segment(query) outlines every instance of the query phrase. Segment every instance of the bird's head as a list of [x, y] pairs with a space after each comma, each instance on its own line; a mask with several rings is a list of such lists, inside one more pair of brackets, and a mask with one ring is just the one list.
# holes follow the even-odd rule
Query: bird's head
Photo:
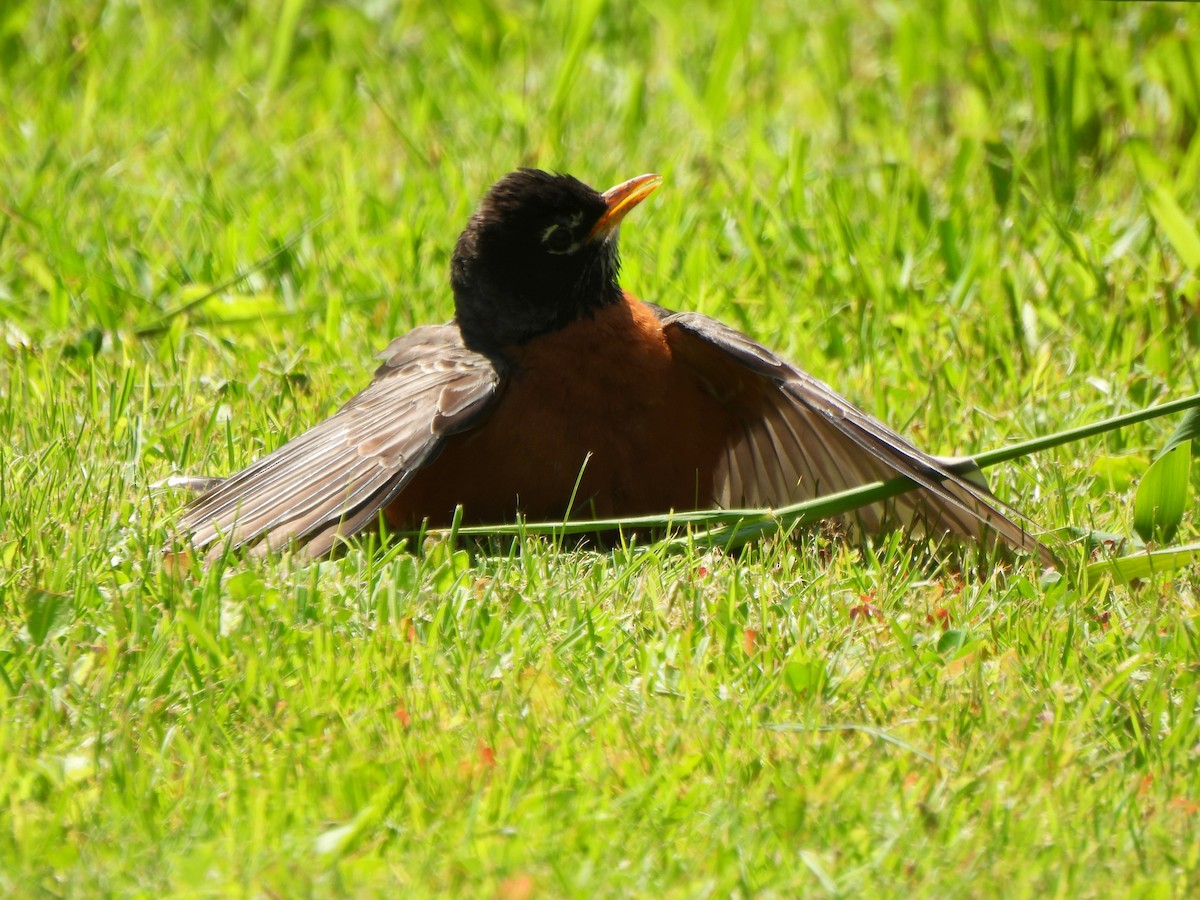
[[662, 182], [659, 175], [640, 175], [601, 194], [571, 176], [522, 168], [502, 178], [488, 191], [457, 242], [450, 269], [458, 324], [468, 345], [484, 352], [518, 344], [561, 327], [621, 299], [617, 237], [620, 220]]

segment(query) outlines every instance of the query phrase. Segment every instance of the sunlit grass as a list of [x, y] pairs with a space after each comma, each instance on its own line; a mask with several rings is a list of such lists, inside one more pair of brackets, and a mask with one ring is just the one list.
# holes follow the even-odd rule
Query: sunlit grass
[[[938, 454], [975, 453], [1197, 392], [1198, 284], [1172, 203], [1194, 224], [1200, 167], [1197, 10], [1179, 4], [844, 4], [804, 11], [789, 4], [450, 4], [318, 5], [11, 3], [0, 4], [0, 798], [0, 893], [560, 894], [1190, 894], [1197, 869], [1197, 581], [1193, 570], [1122, 586], [1047, 579], [1029, 562], [987, 569], [968, 551], [938, 566], [894, 536], [860, 548], [811, 533], [749, 546], [740, 556], [639, 547], [600, 553], [536, 537], [490, 554], [448, 543], [364, 545], [317, 565], [278, 556], [177, 572], [158, 555], [181, 501], [149, 487], [171, 473], [230, 473], [329, 413], [369, 379], [375, 352], [403, 330], [453, 314], [445, 273], [454, 238], [487, 185], [520, 163], [568, 171], [599, 187], [651, 170], [667, 182], [623, 227], [624, 284], [647, 301], [714, 314], [769, 344]], [[1174, 424], [1156, 421], [989, 471], [996, 493], [1041, 525], [1128, 534], [1134, 484]], [[1193, 514], [1176, 540], [1197, 540]]]

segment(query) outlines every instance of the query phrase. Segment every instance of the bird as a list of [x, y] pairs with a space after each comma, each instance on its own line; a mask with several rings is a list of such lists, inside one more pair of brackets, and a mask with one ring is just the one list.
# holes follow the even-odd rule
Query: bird
[[856, 511], [854, 525], [876, 532], [896, 519], [928, 534], [1009, 547], [1056, 563], [1048, 548], [998, 507], [995, 497], [955, 460], [929, 455], [813, 377], [740, 331], [696, 311], [675, 312], [635, 297], [620, 287], [619, 226], [663, 181], [657, 174], [639, 175], [600, 193], [569, 174], [521, 168], [502, 177], [486, 192], [458, 239], [449, 266], [455, 314], [450, 323], [419, 326], [388, 344], [370, 383], [330, 416], [235, 474], [214, 481], [184, 509], [179, 527], [183, 536], [211, 558], [229, 547], [266, 552], [291, 546], [313, 558], [326, 555], [353, 536], [382, 523], [398, 531], [465, 523], [560, 520], [565, 516], [626, 517], [703, 509], [773, 508], [903, 475], [918, 488]]

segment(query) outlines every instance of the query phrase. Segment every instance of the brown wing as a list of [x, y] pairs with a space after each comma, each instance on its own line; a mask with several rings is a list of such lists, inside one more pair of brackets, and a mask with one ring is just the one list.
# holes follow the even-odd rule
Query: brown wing
[[900, 476], [907, 477], [924, 489], [896, 497], [886, 508], [879, 504], [859, 510], [858, 519], [869, 530], [876, 530], [890, 510], [901, 521], [919, 521], [932, 532], [947, 532], [974, 540], [991, 537], [1019, 549], [1038, 553], [1044, 564], [1056, 565], [1050, 551], [998, 508], [986, 487], [974, 483], [961, 461], [938, 459], [922, 452], [884, 424], [862, 412], [822, 382], [783, 361], [746, 336], [705, 315], [657, 310], [667, 339], [676, 357], [689, 363], [727, 408], [739, 410], [740, 427], [716, 464], [714, 492], [718, 504], [727, 508], [781, 506]]
[[470, 428], [488, 413], [497, 394], [501, 378], [489, 359], [465, 348], [456, 325], [420, 327], [391, 343], [381, 355], [383, 361], [370, 385], [330, 417], [196, 499], [188, 508], [181, 523], [199, 549], [222, 541], [238, 546], [261, 540], [260, 546], [278, 548], [293, 540], [304, 544], [308, 555], [319, 556], [329, 551], [338, 538], [351, 536], [376, 521], [379, 511], [404, 488], [414, 473], [437, 456], [446, 437]]

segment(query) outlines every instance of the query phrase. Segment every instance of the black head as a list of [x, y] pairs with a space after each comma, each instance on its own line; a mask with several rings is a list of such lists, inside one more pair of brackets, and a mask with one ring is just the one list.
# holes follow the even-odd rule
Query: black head
[[450, 268], [458, 324], [468, 345], [483, 352], [517, 344], [560, 327], [621, 299], [617, 227], [626, 213], [652, 192], [662, 179], [655, 175], [638, 176], [602, 194], [570, 176], [522, 168], [502, 178], [489, 190], [458, 240]]

